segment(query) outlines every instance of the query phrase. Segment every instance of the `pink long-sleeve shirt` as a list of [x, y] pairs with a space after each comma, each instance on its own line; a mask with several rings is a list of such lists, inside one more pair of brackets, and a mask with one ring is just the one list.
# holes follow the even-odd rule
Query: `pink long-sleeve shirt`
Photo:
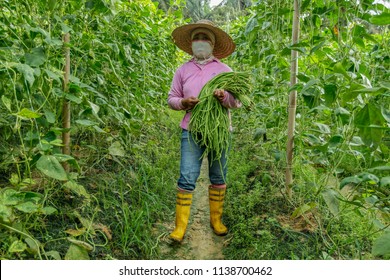
[[[179, 67], [174, 75], [170, 91], [168, 95], [168, 105], [175, 110], [185, 110], [185, 109], [181, 102], [183, 98], [198, 97], [201, 90], [208, 81], [218, 74], [224, 72], [232, 72], [231, 68], [217, 59], [215, 57], [213, 60], [204, 65], [199, 65], [192, 59]], [[229, 92], [225, 91], [225, 97], [222, 102], [222, 105], [227, 108], [237, 108], [241, 106], [241, 103], [232, 96]], [[187, 112], [180, 123], [181, 128], [188, 130], [188, 125], [190, 120], [191, 112]]]

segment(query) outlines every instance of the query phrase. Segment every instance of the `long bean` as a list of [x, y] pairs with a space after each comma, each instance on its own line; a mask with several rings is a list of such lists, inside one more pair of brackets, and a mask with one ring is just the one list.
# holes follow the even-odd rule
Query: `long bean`
[[243, 72], [224, 72], [219, 74], [206, 83], [199, 94], [199, 98], [200, 102], [193, 108], [190, 120], [189, 127], [194, 139], [197, 144], [206, 147], [202, 157], [210, 153], [214, 156], [212, 160], [220, 160], [222, 156], [223, 151], [228, 149], [229, 141], [229, 136], [230, 120], [228, 114], [228, 109], [223, 106], [214, 96], [215, 89], [223, 89], [229, 92], [247, 108], [251, 106], [251, 100], [248, 96], [251, 90], [249, 75]]

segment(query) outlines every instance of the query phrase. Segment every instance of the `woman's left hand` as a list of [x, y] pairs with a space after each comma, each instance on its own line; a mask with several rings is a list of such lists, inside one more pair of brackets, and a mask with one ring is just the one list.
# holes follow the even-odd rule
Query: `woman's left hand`
[[225, 97], [225, 91], [222, 89], [217, 89], [214, 91], [214, 95], [220, 102], [224, 102], [223, 101]]

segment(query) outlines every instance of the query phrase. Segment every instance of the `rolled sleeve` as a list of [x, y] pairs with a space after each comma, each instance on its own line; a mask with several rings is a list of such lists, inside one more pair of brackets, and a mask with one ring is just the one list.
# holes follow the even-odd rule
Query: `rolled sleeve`
[[183, 110], [185, 109], [181, 102], [184, 97], [183, 88], [181, 81], [181, 74], [179, 70], [175, 73], [173, 80], [172, 81], [170, 92], [169, 91], [167, 102], [170, 108], [174, 110]]

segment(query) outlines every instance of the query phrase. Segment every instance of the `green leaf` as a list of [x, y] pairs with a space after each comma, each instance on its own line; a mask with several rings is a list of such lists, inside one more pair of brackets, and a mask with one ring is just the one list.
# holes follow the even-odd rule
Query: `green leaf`
[[314, 53], [318, 50], [322, 48], [326, 41], [321, 41], [320, 43], [315, 46], [310, 50], [310, 54]]
[[337, 62], [334, 66], [333, 70], [336, 74], [337, 73], [341, 74], [348, 79], [350, 79], [350, 77], [344, 67], [341, 62]]
[[30, 200], [35, 201], [33, 202], [37, 203], [42, 199], [43, 195], [39, 193], [33, 192], [28, 192], [30, 191], [26, 192], [24, 192], [20, 194], [24, 195], [24, 199], [25, 201]]
[[375, 256], [382, 256], [389, 255], [390, 253], [390, 231], [386, 232], [375, 240], [373, 244], [372, 253]]
[[83, 126], [92, 126], [97, 125], [97, 123], [86, 119], [82, 119], [80, 120], [76, 120], [75, 122]]
[[100, 126], [95, 125], [92, 127], [99, 133], [108, 133], [99, 127]]
[[11, 112], [12, 111], [11, 106], [11, 100], [4, 95], [3, 96], [2, 94], [1, 99], [3, 103], [7, 109], [7, 110]]
[[32, 86], [35, 80], [34, 75], [34, 69], [29, 66], [30, 65], [24, 64], [17, 64], [16, 67], [19, 72], [22, 73], [25, 79], [28, 83], [31, 87]]
[[341, 189], [345, 186], [349, 184], [359, 184], [363, 181], [362, 178], [360, 178], [356, 176], [350, 176], [352, 177], [347, 177], [343, 179], [340, 183], [340, 189]]
[[41, 114], [38, 113], [30, 110], [26, 108], [23, 108], [20, 112], [16, 113], [16, 115], [22, 118], [29, 119], [33, 119], [41, 117]]
[[383, 107], [382, 108], [382, 115], [384, 119], [385, 119], [388, 124], [390, 124], [390, 111]]
[[65, 256], [65, 260], [90, 260], [87, 250], [77, 245], [73, 244], [71, 244]]
[[70, 77], [70, 81], [77, 81], [76, 83], [74, 82], [69, 83], [69, 92], [73, 94], [80, 93], [82, 92], [81, 88], [79, 84], [81, 83], [79, 79], [75, 77]]
[[68, 100], [73, 102], [77, 104], [81, 104], [82, 100], [82, 99], [72, 94], [67, 94], [66, 93], [65, 98]]
[[125, 151], [120, 142], [118, 141], [114, 141], [116, 142], [112, 143], [108, 150], [109, 150], [109, 154], [116, 156], [121, 156], [121, 157], [125, 156]]
[[64, 154], [54, 154], [54, 155], [57, 159], [60, 162], [73, 161], [75, 160], [72, 156]]
[[51, 11], [53, 11], [57, 3], [57, 0], [47, 0], [47, 8]]
[[381, 107], [374, 103], [367, 103], [356, 115], [355, 124], [359, 129], [359, 134], [365, 144], [369, 147], [377, 147], [380, 143], [382, 139], [383, 132], [382, 132], [381, 128], [386, 122], [381, 112]]
[[[297, 77], [298, 77], [299, 80], [306, 83], [310, 81], [311, 79], [312, 78], [303, 73], [298, 73]], [[291, 91], [291, 87], [288, 91], [290, 92]], [[298, 85], [297, 83], [296, 85]]]
[[6, 189], [2, 194], [1, 200], [2, 204], [7, 205], [15, 205], [24, 201], [24, 195], [19, 195], [21, 194], [17, 191], [13, 189]]
[[362, 137], [356, 136], [354, 136], [350, 142], [349, 145], [352, 146], [360, 146], [364, 145], [364, 143], [361, 138]]
[[40, 135], [39, 132], [35, 131], [31, 131], [31, 130], [27, 132], [25, 136], [24, 140], [29, 141], [39, 140], [40, 139]]
[[353, 42], [362, 48], [363, 48], [367, 47], [365, 45], [365, 43], [362, 37], [359, 37], [355, 36], [357, 37], [353, 37]]
[[29, 237], [26, 237], [25, 239], [25, 243], [27, 243], [30, 249], [30, 251], [31, 251], [35, 254], [37, 254], [39, 251], [39, 241], [36, 240]]
[[61, 257], [58, 251], [49, 251], [44, 253], [45, 256], [53, 258], [55, 260], [61, 260]]
[[258, 26], [258, 20], [257, 16], [252, 16], [248, 21], [245, 28], [245, 36], [248, 36], [255, 28], [256, 27]]
[[19, 187], [22, 187], [34, 185], [37, 183], [32, 179], [30, 178], [26, 178], [22, 180], [23, 181], [18, 184]]
[[32, 53], [26, 53], [25, 55], [25, 59], [27, 64], [33, 67], [38, 67], [45, 63], [46, 59], [46, 56], [42, 47], [38, 47], [40, 48], [36, 48], [32, 49]]
[[348, 117], [348, 119], [351, 114], [349, 111], [342, 107], [337, 107], [335, 110], [335, 114], [338, 116]]
[[17, 186], [19, 184], [20, 180], [19, 175], [15, 173], [12, 173], [11, 178], [10, 177], [9, 181], [13, 186]]
[[388, 165], [384, 165], [386, 166], [377, 166], [369, 169], [367, 170], [371, 172], [374, 171], [390, 171], [390, 166]]
[[314, 122], [314, 124], [318, 127], [320, 132], [325, 134], [329, 134], [331, 132], [329, 126], [325, 124], [321, 123]]
[[295, 209], [291, 216], [291, 218], [296, 218], [302, 215], [308, 211], [315, 208], [317, 205], [316, 203], [312, 202], [308, 204], [305, 204]]
[[27, 245], [23, 242], [19, 240], [17, 240], [13, 242], [10, 246], [8, 250], [11, 253], [19, 253], [25, 251], [27, 249]]
[[58, 74], [50, 70], [46, 69], [44, 69], [45, 73], [49, 76], [48, 77], [58, 82], [59, 83], [61, 83], [61, 76]]
[[308, 111], [308, 113], [313, 113], [313, 112], [322, 114], [327, 115], [331, 115], [332, 111], [332, 109], [328, 107], [323, 105], [319, 105], [319, 106], [313, 108]]
[[360, 37], [365, 34], [367, 33], [365, 28], [364, 27], [357, 24], [352, 28], [352, 36], [355, 37]]
[[56, 119], [56, 117], [54, 113], [46, 109], [44, 109], [44, 113], [47, 121], [48, 122], [52, 124], [55, 123]]
[[338, 194], [335, 190], [329, 189], [326, 190], [322, 192], [322, 196], [324, 199], [331, 213], [335, 216], [337, 216], [339, 213], [339, 200], [337, 199], [338, 195]]
[[[54, 154], [54, 155], [60, 163], [61, 162], [67, 162], [72, 166], [77, 169], [80, 170], [80, 167], [77, 161], [72, 156], [63, 154]], [[57, 145], [55, 141], [54, 143], [50, 142], [52, 143], [50, 144]], [[57, 146], [62, 146], [62, 142], [61, 145], [57, 144], [59, 145]]]
[[337, 98], [337, 92], [338, 88], [337, 85], [333, 84], [327, 84], [325, 85], [324, 86], [324, 92], [325, 104], [329, 106], [335, 102]]
[[51, 155], [42, 155], [39, 160], [38, 160], [36, 165], [38, 169], [39, 170], [47, 176], [55, 179], [64, 181], [68, 180], [67, 174], [62, 166], [57, 159], [57, 158]]
[[382, 12], [384, 13], [378, 14], [380, 15], [375, 15], [373, 16], [369, 19], [370, 23], [377, 25], [389, 25], [390, 23], [390, 13]]
[[63, 186], [68, 189], [75, 193], [76, 194], [80, 196], [82, 196], [89, 200], [90, 198], [90, 196], [84, 187], [85, 186], [83, 186], [72, 181], [67, 181]]
[[358, 93], [358, 94], [362, 93], [366, 93], [371, 95], [374, 96], [380, 95], [387, 91], [385, 90], [387, 89], [380, 87], [376, 87], [370, 88], [364, 87], [366, 88], [363, 88], [351, 91], [352, 94]]
[[47, 141], [43, 140], [37, 145], [37, 148], [41, 151], [45, 152], [50, 150], [52, 148], [52, 144], [51, 146]]
[[41, 210], [41, 213], [45, 215], [50, 215], [55, 213], [56, 211], [57, 213], [57, 209], [54, 209], [56, 208], [49, 206], [45, 206], [47, 207], [43, 207]]
[[390, 186], [390, 176], [386, 176], [388, 177], [382, 177], [380, 180], [380, 187]]
[[342, 143], [344, 139], [342, 135], [335, 135], [330, 138], [329, 142], [328, 142], [330, 147], [334, 147]]
[[69, 32], [72, 31], [72, 28], [62, 22], [61, 23], [61, 29], [64, 34]]
[[361, 180], [364, 182], [368, 182], [368, 183], [373, 185], [379, 183], [379, 181], [380, 181], [378, 177], [373, 174], [365, 172], [362, 173], [358, 175], [358, 177], [363, 179]]
[[34, 203], [30, 201], [29, 201], [13, 206], [20, 211], [24, 212], [25, 213], [33, 213], [38, 211], [38, 206]]
[[2, 204], [1, 202], [0, 205], [0, 221], [3, 221], [7, 223], [11, 221], [13, 215], [12, 208]]
[[101, 108], [97, 105], [89, 101], [87, 102], [90, 104], [93, 114], [97, 116], [100, 109]]
[[49, 33], [45, 30], [41, 28], [37, 27], [30, 27], [28, 24], [27, 28], [29, 28], [31, 32], [35, 33], [40, 34], [44, 37], [45, 37], [45, 38], [49, 36]]
[[321, 140], [321, 139], [316, 136], [312, 134], [304, 133], [305, 139], [305, 141], [309, 143], [312, 146], [322, 145], [323, 144]]
[[[49, 142], [49, 144], [53, 146], [61, 147], [63, 146], [62, 139], [55, 139]], [[73, 159], [73, 157], [67, 155], [59, 154], [61, 155], [71, 157], [69, 158]], [[58, 160], [59, 158], [59, 156], [58, 158], [56, 153], [55, 155], [57, 158]]]
[[268, 22], [263, 22], [261, 29], [264, 30], [269, 28], [272, 24], [273, 23], [266, 21]]
[[300, 93], [301, 93], [303, 97], [306, 104], [311, 108], [318, 106], [319, 106], [320, 102], [320, 98], [322, 94], [323, 88], [317, 85], [318, 81], [319, 80], [311, 80], [304, 86]]

